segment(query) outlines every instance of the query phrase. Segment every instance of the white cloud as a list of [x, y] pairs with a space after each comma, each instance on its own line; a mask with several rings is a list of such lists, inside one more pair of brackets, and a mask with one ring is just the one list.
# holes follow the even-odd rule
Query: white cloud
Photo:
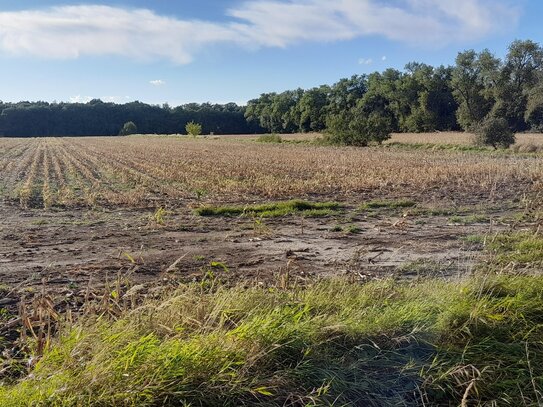
[[358, 63], [361, 65], [371, 65], [373, 63], [373, 59], [369, 58], [367, 58], [369, 59], [359, 58]]
[[106, 6], [87, 5], [56, 7], [44, 10], [34, 10], [0, 13], [0, 49], [20, 56], [27, 54], [49, 58], [76, 58], [82, 55], [117, 55], [137, 59], [165, 58], [180, 64], [191, 62], [193, 53], [208, 43], [231, 42], [236, 40], [235, 32], [221, 25], [199, 21], [181, 20], [160, 16], [149, 10], [142, 9], [132, 10]]
[[387, 56], [382, 56], [381, 60], [384, 61], [388, 60], [387, 59]]
[[240, 8], [229, 10], [229, 14], [241, 20], [236, 27], [255, 42], [267, 46], [286, 46], [290, 44], [305, 41], [333, 41], [349, 39], [364, 36], [378, 36], [405, 43], [416, 44], [444, 45], [454, 41], [472, 40], [483, 37], [517, 22], [519, 12], [516, 8], [508, 5], [510, 0], [457, 0], [453, 1], [439, 0], [397, 0], [384, 2], [379, 0], [322, 0], [274, 1], [254, 0], [245, 2]]
[[104, 96], [102, 97], [98, 98], [104, 102], [115, 103], [125, 103], [130, 101], [130, 97], [128, 96]]
[[154, 86], [162, 86], [166, 84], [166, 82], [160, 79], [156, 80], [151, 80], [149, 83]]
[[119, 103], [125, 103], [131, 100], [130, 96], [104, 96], [96, 98], [96, 97], [91, 96], [87, 96], [75, 95], [77, 96], [70, 97], [69, 100], [72, 103], [87, 103], [94, 99], [99, 99], [104, 102]]
[[71, 103], [86, 103], [93, 99], [91, 96], [85, 96], [78, 95], [74, 96], [69, 98], [69, 99]]
[[367, 36], [377, 36], [408, 44], [442, 46], [451, 42], [478, 39], [516, 23], [519, 13], [509, 0], [396, 0], [392, 1], [368, 0], [248, 0], [227, 12], [229, 19], [224, 22], [215, 22], [174, 18], [159, 15], [149, 9], [133, 9], [96, 5], [60, 6], [46, 9], [0, 12], [0, 51], [16, 55], [30, 55], [48, 58], [75, 58], [86, 55], [114, 55], [140, 60], [166, 59], [178, 64], [190, 63], [199, 50], [213, 44], [232, 44], [249, 48], [272, 47], [286, 47], [293, 44], [307, 42], [331, 42]]

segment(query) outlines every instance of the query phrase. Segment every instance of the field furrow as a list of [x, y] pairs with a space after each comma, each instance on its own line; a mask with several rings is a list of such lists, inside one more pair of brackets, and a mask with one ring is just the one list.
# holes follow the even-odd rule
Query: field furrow
[[41, 181], [40, 172], [43, 167], [44, 148], [44, 144], [41, 140], [37, 142], [37, 146], [29, 160], [28, 171], [25, 172], [19, 184], [17, 195], [21, 206], [26, 207], [41, 207], [43, 204], [43, 200], [41, 194], [40, 185]]
[[322, 195], [347, 197], [359, 195], [369, 196], [387, 193], [405, 196], [420, 195], [428, 199], [460, 196], [495, 200], [535, 188], [543, 183], [543, 161], [538, 154], [457, 151], [404, 149], [396, 147], [354, 148], [323, 147], [307, 145], [267, 145], [246, 141], [202, 139], [184, 139], [177, 137], [138, 137], [120, 138], [17, 139], [1, 144], [0, 168], [3, 195], [17, 198], [23, 206], [33, 200], [46, 205], [154, 205], [158, 202], [195, 200], [232, 201], [249, 201]]

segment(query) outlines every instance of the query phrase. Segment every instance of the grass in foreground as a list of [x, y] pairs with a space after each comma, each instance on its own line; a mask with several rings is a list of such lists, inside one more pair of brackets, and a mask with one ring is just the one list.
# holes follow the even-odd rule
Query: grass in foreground
[[513, 268], [531, 268], [543, 266], [543, 237], [538, 233], [530, 232], [526, 231], [509, 234], [502, 234], [495, 236], [492, 240], [487, 243], [488, 247], [495, 255], [494, 263], [499, 266], [513, 266]]
[[247, 216], [267, 218], [283, 216], [300, 213], [308, 217], [324, 216], [334, 214], [340, 207], [339, 203], [331, 202], [315, 203], [299, 200], [293, 200], [281, 202], [254, 205], [236, 206], [203, 206], [196, 209], [196, 213], [201, 216]]
[[198, 285], [183, 286], [173, 295], [147, 303], [112, 322], [100, 317], [83, 320], [62, 332], [62, 336], [45, 354], [29, 377], [17, 383], [0, 387], [0, 405], [13, 406], [41, 405], [70, 406], [86, 405], [147, 406], [197, 405], [201, 406], [361, 405], [367, 406], [444, 405], [538, 405], [543, 387], [543, 277], [491, 276], [458, 283], [430, 280], [416, 284], [387, 281], [360, 285], [342, 281], [327, 281], [302, 289], [283, 290], [228, 288], [207, 292]]

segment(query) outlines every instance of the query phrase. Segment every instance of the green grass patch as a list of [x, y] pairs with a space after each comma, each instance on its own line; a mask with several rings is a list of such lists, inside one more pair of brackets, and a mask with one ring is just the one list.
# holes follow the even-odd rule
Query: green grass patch
[[485, 236], [479, 235], [470, 235], [463, 237], [462, 240], [467, 243], [476, 245], [480, 245], [485, 243], [487, 239]]
[[415, 206], [416, 204], [414, 201], [402, 199], [403, 200], [374, 200], [367, 202], [360, 206], [360, 210], [377, 209], [393, 209], [410, 208]]
[[282, 143], [283, 141], [282, 137], [280, 135], [276, 134], [266, 134], [258, 137], [256, 141], [262, 143]]
[[340, 209], [340, 205], [335, 202], [328, 202], [316, 203], [299, 200], [288, 201], [254, 205], [236, 206], [203, 206], [195, 210], [196, 214], [203, 216], [243, 216], [267, 218], [284, 216], [298, 213], [308, 217], [316, 217], [334, 214]]
[[518, 267], [540, 267], [543, 263], [543, 236], [532, 232], [518, 232], [510, 234], [502, 234], [498, 235], [493, 239], [487, 243], [487, 248], [491, 250], [495, 255], [494, 262], [501, 266], [506, 265], [512, 265]]
[[329, 230], [332, 232], [343, 232], [347, 234], [358, 234], [362, 232], [361, 228], [355, 225], [351, 225], [343, 227], [344, 226], [339, 225], [335, 225]]
[[231, 406], [338, 405], [383, 406], [460, 405], [464, 399], [469, 405], [520, 405], [537, 405], [543, 386], [543, 277], [488, 276], [461, 282], [429, 280], [417, 283], [382, 281], [361, 285], [343, 281], [325, 281], [303, 288], [280, 290], [261, 288], [221, 288], [211, 291], [202, 290], [200, 285], [188, 285], [160, 300], [152, 300], [112, 321], [104, 317], [86, 317], [70, 327], [63, 328], [60, 336], [45, 353], [29, 376], [15, 383], [0, 385], [0, 406]]
[[479, 152], [493, 153], [497, 151], [488, 147], [477, 146], [465, 144], [445, 144], [423, 143], [411, 143], [391, 142], [384, 144], [384, 147], [389, 148], [394, 148], [408, 150], [422, 150], [445, 151], [475, 152], [481, 153]]

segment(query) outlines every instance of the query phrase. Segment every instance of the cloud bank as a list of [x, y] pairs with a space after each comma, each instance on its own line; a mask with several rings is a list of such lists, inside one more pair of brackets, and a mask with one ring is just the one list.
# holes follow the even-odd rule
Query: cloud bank
[[120, 56], [138, 60], [152, 60], [159, 58], [182, 64], [190, 63], [198, 51], [210, 45], [227, 44], [253, 49], [265, 47], [283, 47], [306, 42], [332, 42], [370, 36], [376, 36], [407, 44], [438, 47], [454, 42], [480, 39], [518, 22], [519, 10], [507, 0], [377, 0], [249, 0], [237, 7], [226, 11], [225, 20], [220, 22], [182, 19], [160, 15], [151, 10], [92, 5], [62, 6], [50, 8], [7, 12], [0, 12], [0, 51], [14, 55], [28, 55], [49, 58], [65, 59], [83, 56]]

